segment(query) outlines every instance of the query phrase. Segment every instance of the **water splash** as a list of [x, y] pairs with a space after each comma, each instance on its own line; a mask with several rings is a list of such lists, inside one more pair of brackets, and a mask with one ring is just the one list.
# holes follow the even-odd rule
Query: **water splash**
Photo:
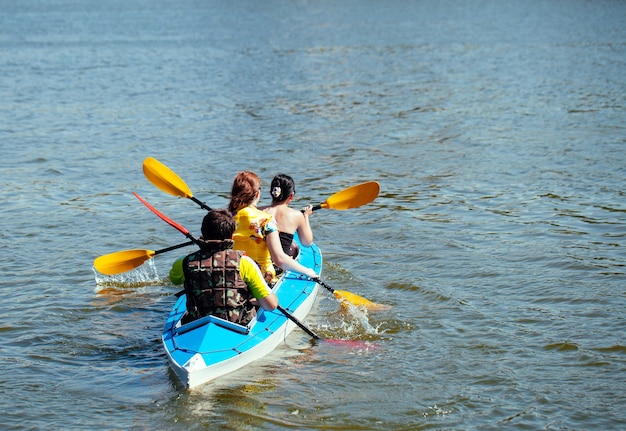
[[93, 268], [95, 279], [95, 290], [97, 302], [93, 305], [111, 305], [129, 296], [145, 294], [152, 287], [170, 284], [169, 278], [160, 278], [153, 262], [149, 261], [140, 267], [134, 270], [125, 273], [113, 275], [104, 275], [98, 272]]
[[350, 331], [356, 331], [360, 330], [365, 332], [365, 334], [372, 335], [380, 335], [379, 328], [380, 330], [380, 324], [376, 327], [372, 326], [369, 320], [369, 315], [367, 307], [359, 307], [342, 301], [341, 308], [342, 312], [347, 318], [344, 322], [346, 328]]
[[334, 312], [327, 317], [327, 323], [323, 325], [321, 330], [325, 338], [331, 338], [335, 340], [352, 341], [374, 341], [379, 339], [384, 332], [381, 328], [383, 324], [373, 325], [370, 321], [367, 307], [359, 307], [345, 302], [341, 303], [340, 312]]

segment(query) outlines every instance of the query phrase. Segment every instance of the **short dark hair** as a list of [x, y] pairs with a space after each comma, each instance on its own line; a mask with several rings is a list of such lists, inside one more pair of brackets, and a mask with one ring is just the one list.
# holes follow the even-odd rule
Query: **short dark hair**
[[204, 240], [223, 240], [232, 238], [236, 225], [233, 217], [230, 212], [224, 209], [216, 209], [208, 212], [203, 219], [201, 230], [202, 234]]

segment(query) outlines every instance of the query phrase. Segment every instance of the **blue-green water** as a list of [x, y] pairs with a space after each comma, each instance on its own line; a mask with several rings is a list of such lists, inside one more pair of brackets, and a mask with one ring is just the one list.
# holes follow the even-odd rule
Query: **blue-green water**
[[[0, 234], [1, 242], [0, 393], [3, 429], [133, 430], [256, 429], [410, 430], [425, 429], [623, 429], [626, 425], [625, 261], [626, 185], [626, 4], [618, 1], [442, 2], [306, 1], [23, 1], [0, 1]], [[234, 173], [252, 168], [268, 183], [274, 174], [285, 171], [297, 179], [298, 206], [323, 201], [334, 192], [363, 181], [379, 180], [382, 194], [371, 205], [347, 211], [320, 210], [311, 218], [317, 242], [324, 253], [324, 277], [330, 285], [394, 307], [387, 312], [346, 314], [326, 291], [321, 294], [305, 323], [325, 337], [372, 340], [378, 349], [353, 349], [314, 342], [297, 329], [275, 353], [246, 369], [196, 391], [184, 391], [168, 368], [159, 336], [176, 291], [166, 273], [177, 252], [160, 255], [139, 270], [108, 281], [91, 270], [94, 257], [128, 248], [161, 249], [186, 239], [148, 211], [130, 193], [135, 190], [163, 212], [196, 233], [203, 213], [193, 202], [166, 195], [148, 183], [140, 168], [147, 156], [156, 157], [182, 176], [197, 197], [214, 207], [225, 206]]]

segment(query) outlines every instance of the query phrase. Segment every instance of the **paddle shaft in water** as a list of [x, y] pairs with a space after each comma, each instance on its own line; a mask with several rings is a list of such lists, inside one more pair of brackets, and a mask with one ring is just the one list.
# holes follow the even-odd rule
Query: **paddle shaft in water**
[[371, 348], [375, 345], [366, 341], [354, 340], [328, 339], [324, 339], [315, 333], [294, 316], [278, 304], [277, 309], [298, 326], [314, 339], [319, 340], [337, 345], [345, 346], [353, 348]]
[[282, 307], [283, 306], [277, 305], [277, 309], [282, 313], [290, 320], [303, 330], [314, 339], [321, 339], [321, 337], [316, 334], [306, 326], [299, 320], [294, 316]]

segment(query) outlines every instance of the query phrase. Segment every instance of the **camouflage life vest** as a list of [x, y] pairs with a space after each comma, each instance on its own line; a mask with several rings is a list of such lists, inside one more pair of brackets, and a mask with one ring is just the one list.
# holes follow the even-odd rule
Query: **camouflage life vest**
[[187, 297], [187, 310], [189, 314], [187, 321], [191, 321], [210, 314], [235, 323], [246, 325], [256, 316], [256, 309], [250, 302], [252, 296], [245, 282], [239, 274], [239, 262], [243, 253], [235, 250], [203, 247], [203, 249], [189, 255], [183, 260], [183, 268], [185, 275], [185, 290]]

